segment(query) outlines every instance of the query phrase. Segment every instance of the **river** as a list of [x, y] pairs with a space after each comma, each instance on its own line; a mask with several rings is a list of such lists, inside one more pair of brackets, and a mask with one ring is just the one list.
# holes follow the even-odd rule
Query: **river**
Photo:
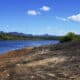
[[14, 41], [10, 40], [12, 41], [8, 40], [10, 41], [0, 41], [0, 54], [13, 50], [20, 49], [26, 47], [38, 46], [50, 44], [55, 44], [59, 43], [59, 41], [53, 40], [40, 40], [36, 41], [38, 40], [34, 41], [28, 40], [23, 41], [25, 40], [21, 41]]

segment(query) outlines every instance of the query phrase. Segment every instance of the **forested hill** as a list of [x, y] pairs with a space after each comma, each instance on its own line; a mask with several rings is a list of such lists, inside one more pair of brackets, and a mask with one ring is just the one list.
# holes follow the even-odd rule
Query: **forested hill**
[[10, 33], [2, 32], [1, 30], [0, 35], [0, 40], [59, 40], [60, 37], [59, 36], [45, 35], [37, 35], [27, 34], [15, 32], [8, 32]]

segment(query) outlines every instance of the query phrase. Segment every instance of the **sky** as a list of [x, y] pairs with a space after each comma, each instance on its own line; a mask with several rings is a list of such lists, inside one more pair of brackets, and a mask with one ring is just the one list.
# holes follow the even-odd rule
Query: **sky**
[[28, 34], [39, 34], [37, 35], [43, 34], [60, 35], [64, 35], [69, 32], [75, 32], [76, 34], [80, 34], [80, 0], [0, 0], [0, 31], [11, 32], [20, 32]]

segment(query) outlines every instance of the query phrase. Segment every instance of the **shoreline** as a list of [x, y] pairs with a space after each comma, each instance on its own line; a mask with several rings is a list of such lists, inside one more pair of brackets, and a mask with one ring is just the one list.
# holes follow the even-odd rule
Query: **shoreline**
[[0, 44], [1, 48], [0, 49], [0, 54], [4, 54], [4, 53], [16, 50], [28, 47], [37, 47], [43, 45], [52, 44], [50, 43], [55, 44], [59, 43], [59, 41], [50, 40], [42, 41], [44, 40], [40, 41], [42, 40], [38, 41], [2, 41], [0, 42], [1, 46]]
[[2, 56], [0, 56], [0, 79], [9, 80], [24, 80], [22, 79], [27, 80], [27, 79], [30, 80], [50, 80], [48, 79], [53, 80], [80, 80], [80, 41], [76, 41], [74, 42], [60, 43], [58, 44], [50, 45], [35, 47], [31, 47], [17, 50], [13, 51], [7, 53]]
[[[29, 50], [31, 52], [31, 51], [34, 51], [35, 52], [36, 50], [39, 50], [40, 51], [41, 50], [49, 49], [53, 51], [56, 51], [56, 50], [64, 50], [64, 47], [66, 49], [70, 47], [69, 45], [73, 45], [74, 42], [74, 46], [76, 44], [77, 41], [73, 41], [73, 42], [66, 42], [66, 43], [57, 43], [57, 44], [46, 44], [46, 45], [41, 45], [41, 46], [24, 47], [24, 48], [19, 48], [19, 49], [11, 50], [7, 52], [4, 52], [4, 53], [0, 54], [0, 58], [1, 56], [5, 56], [5, 55], [9, 54], [9, 55], [12, 55], [12, 56], [10, 56], [10, 57], [13, 57], [15, 55], [16, 56], [17, 53], [19, 53], [20, 55], [22, 56], [23, 54], [25, 54], [25, 53], [27, 54], [28, 52], [27, 52]], [[12, 54], [13, 54], [13, 55]], [[21, 55], [22, 54], [22, 55]], [[17, 55], [18, 56], [18, 55]], [[9, 57], [9, 56], [8, 57]]]

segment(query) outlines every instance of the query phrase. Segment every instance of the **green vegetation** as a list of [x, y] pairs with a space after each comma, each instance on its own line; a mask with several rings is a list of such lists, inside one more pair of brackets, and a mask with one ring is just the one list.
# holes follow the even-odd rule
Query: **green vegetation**
[[65, 35], [66, 36], [61, 37], [60, 42], [66, 42], [71, 41], [80, 40], [80, 36], [75, 34], [76, 33], [70, 32]]
[[10, 33], [0, 32], [0, 40], [59, 40], [59, 37], [55, 36], [49, 36], [47, 35], [48, 36], [44, 35], [39, 36], [27, 35], [19, 35], [21, 34], [15, 35]]
[[68, 33], [64, 36], [58, 36], [44, 35], [36, 35], [26, 34], [14, 32], [9, 33], [1, 32], [0, 33], [0, 40], [60, 40], [60, 42], [65, 42], [77, 40], [80, 40], [80, 35], [76, 35], [75, 33], [71, 32]]

